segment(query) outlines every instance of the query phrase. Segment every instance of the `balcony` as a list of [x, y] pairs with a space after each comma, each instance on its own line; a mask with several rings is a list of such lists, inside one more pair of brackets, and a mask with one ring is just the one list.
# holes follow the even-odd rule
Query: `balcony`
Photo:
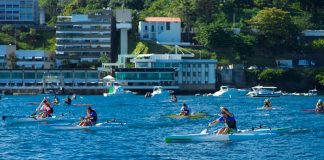
[[72, 51], [70, 52], [75, 51], [85, 52], [88, 51], [94, 51], [94, 52], [96, 51], [101, 52], [99, 51], [108, 52], [112, 49], [109, 47], [104, 47], [92, 48], [86, 47], [88, 48], [84, 47], [86, 48], [74, 47], [65, 48], [61, 47], [57, 47], [56, 50], [59, 51], [63, 51], [65, 52]]
[[102, 41], [91, 42], [87, 41], [56, 41], [57, 46], [58, 45], [62, 45], [77, 44], [85, 44], [92, 45], [90, 44], [100, 45], [104, 45], [112, 43], [109, 41], [102, 42]]
[[111, 35], [109, 34], [56, 34], [56, 38], [111, 38]]
[[111, 28], [57, 28], [56, 31], [81, 31], [79, 32], [86, 31], [111, 31]]

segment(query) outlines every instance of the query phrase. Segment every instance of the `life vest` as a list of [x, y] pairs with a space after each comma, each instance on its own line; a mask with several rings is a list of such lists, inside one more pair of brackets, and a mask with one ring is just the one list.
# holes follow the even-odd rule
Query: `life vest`
[[[45, 105], [43, 108], [44, 113], [51, 114], [54, 112], [53, 107], [49, 106], [51, 105], [47, 103], [43, 105]], [[49, 107], [49, 111], [48, 109]]]

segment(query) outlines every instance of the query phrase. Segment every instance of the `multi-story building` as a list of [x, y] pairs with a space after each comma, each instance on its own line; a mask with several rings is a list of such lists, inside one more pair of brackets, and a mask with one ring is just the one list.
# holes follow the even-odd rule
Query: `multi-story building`
[[42, 50], [18, 50], [16, 51], [17, 61], [17, 65], [19, 68], [30, 69], [55, 69], [54, 56], [51, 56], [49, 52]]
[[40, 16], [39, 5], [38, 0], [0, 0], [0, 23], [4, 24], [17, 24], [15, 25], [24, 24], [36, 24], [36, 25], [40, 23]]
[[0, 69], [0, 93], [11, 94], [17, 93], [24, 94], [35, 94], [42, 93], [50, 91], [56, 92], [64, 90], [63, 92], [66, 94], [78, 93], [79, 94], [101, 94], [107, 89], [100, 80], [100, 74], [98, 70], [89, 70], [63, 69], [65, 70], [52, 69], [48, 70], [44, 69], [15, 69], [11, 70], [7, 69]]
[[216, 84], [216, 67], [217, 61], [215, 60], [189, 59], [194, 55], [170, 54], [143, 54], [145, 55], [140, 55], [130, 61], [135, 63], [135, 68], [131, 69], [130, 68], [124, 69], [116, 69], [115, 72], [116, 81], [124, 85], [125, 89], [153, 89], [154, 86], [163, 86], [164, 88], [178, 90], [181, 92], [208, 91], [215, 90]]
[[[15, 64], [16, 68], [27, 69], [51, 69], [55, 68], [54, 57], [54, 55], [52, 55], [48, 52], [43, 50], [16, 50], [16, 45], [0, 45], [0, 68], [10, 68], [11, 63]], [[11, 55], [9, 54], [13, 54], [15, 58], [14, 62], [10, 62], [7, 58]]]
[[181, 42], [181, 20], [180, 18], [166, 17], [149, 17], [145, 18], [145, 21], [140, 21], [139, 24], [138, 31], [139, 29], [140, 38], [144, 40], [149, 40], [156, 41], [159, 43], [170, 43], [177, 44]]
[[108, 54], [111, 58], [111, 37], [112, 17], [112, 13], [111, 9], [103, 9], [102, 11], [87, 15], [85, 14], [74, 14], [71, 16], [58, 16], [56, 27], [56, 53], [58, 56], [57, 65], [61, 65], [62, 60], [67, 58], [72, 60], [70, 62], [96, 62], [100, 58], [101, 54]]

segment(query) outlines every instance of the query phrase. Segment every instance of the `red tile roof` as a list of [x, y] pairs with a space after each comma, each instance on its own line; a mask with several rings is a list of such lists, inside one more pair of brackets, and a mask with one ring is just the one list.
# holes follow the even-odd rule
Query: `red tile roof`
[[181, 19], [176, 17], [148, 17], [144, 19], [146, 20], [144, 21], [151, 22], [181, 22]]

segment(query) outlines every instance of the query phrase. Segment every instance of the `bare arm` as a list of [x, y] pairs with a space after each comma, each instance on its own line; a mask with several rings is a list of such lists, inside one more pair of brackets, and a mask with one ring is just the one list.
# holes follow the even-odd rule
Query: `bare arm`
[[217, 119], [213, 121], [208, 124], [208, 126], [211, 126], [216, 124], [219, 123], [219, 120]]

